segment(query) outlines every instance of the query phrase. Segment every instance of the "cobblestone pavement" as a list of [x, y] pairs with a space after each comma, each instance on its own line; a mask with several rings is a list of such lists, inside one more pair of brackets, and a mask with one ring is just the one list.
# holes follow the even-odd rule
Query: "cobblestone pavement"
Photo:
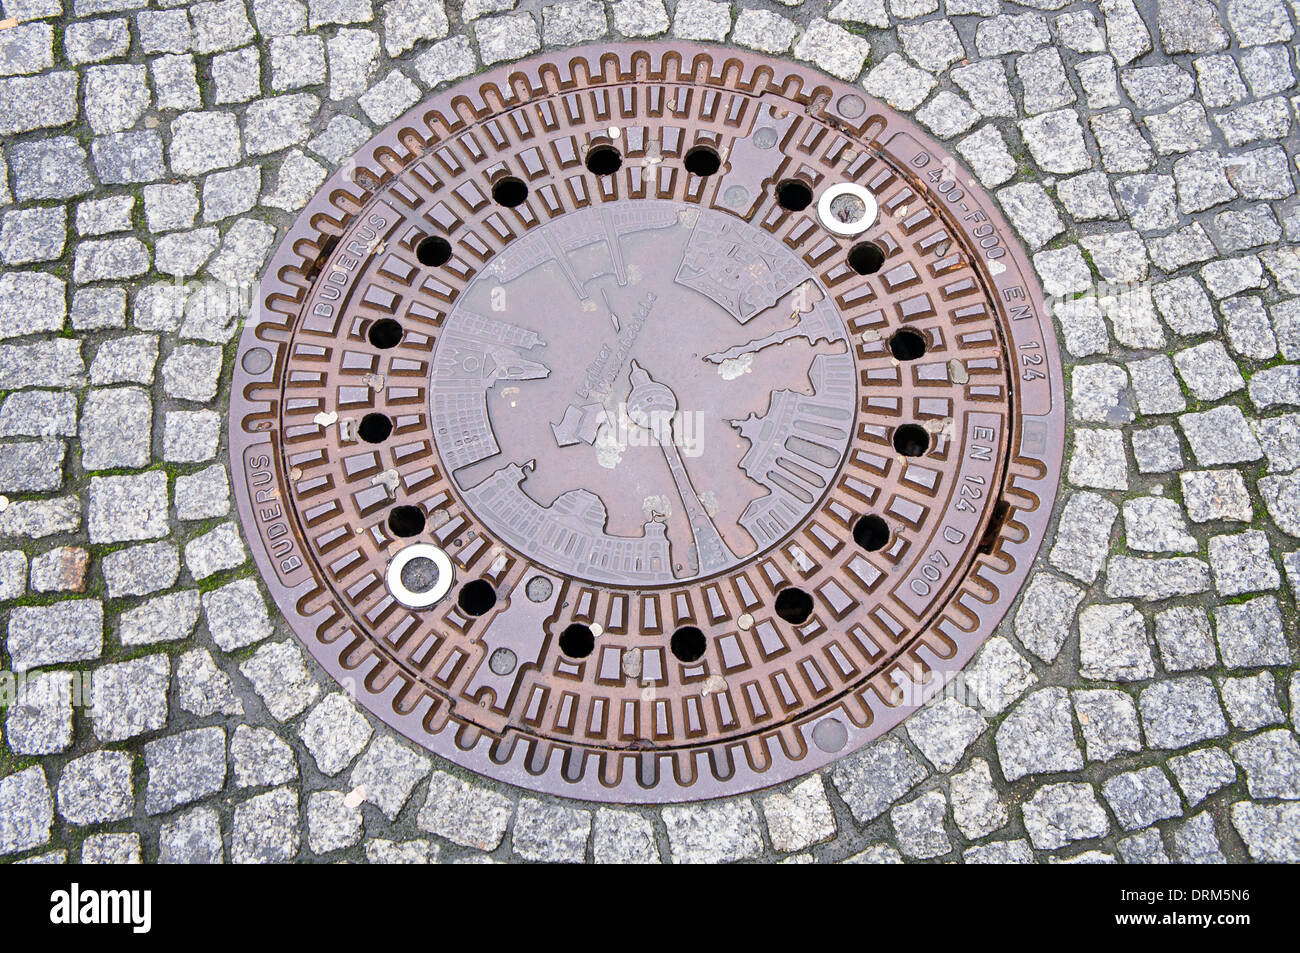
[[[4, 0], [0, 45], [0, 494], [0, 589], [5, 673], [34, 673], [0, 720], [0, 859], [42, 862], [368, 860], [1165, 862], [1300, 861], [1300, 763], [1296, 604], [1300, 583], [1300, 233], [1296, 0], [793, 0], [783, 3], [487, 0], [214, 0]], [[975, 696], [945, 698], [832, 770], [747, 797], [658, 809], [623, 809], [561, 801], [486, 782], [418, 751], [358, 710], [304, 654], [265, 599], [232, 513], [223, 422], [235, 331], [188, 314], [173, 277], [250, 281], [311, 191], [367, 137], [429, 92], [488, 65], [575, 43], [663, 35], [749, 47], [810, 62], [910, 114], [958, 153], [1008, 213], [1056, 304], [1072, 426], [1058, 517], [1021, 601], [975, 661]]]

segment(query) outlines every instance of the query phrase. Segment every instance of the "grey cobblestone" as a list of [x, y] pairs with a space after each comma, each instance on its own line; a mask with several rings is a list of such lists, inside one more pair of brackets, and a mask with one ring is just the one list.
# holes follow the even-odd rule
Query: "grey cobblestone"
[[131, 647], [185, 639], [191, 635], [198, 619], [200, 604], [200, 595], [196, 590], [184, 590], [161, 595], [122, 613], [119, 618], [118, 637], [124, 646]]
[[217, 667], [210, 654], [204, 649], [194, 649], [179, 657], [176, 668], [177, 702], [181, 709], [201, 718], [217, 714], [240, 715], [244, 713], [242, 702], [235, 696], [230, 678]]
[[323, 854], [349, 847], [359, 842], [362, 836], [363, 824], [361, 813], [349, 805], [344, 794], [334, 791], [317, 791], [309, 795], [306, 812], [309, 847], [313, 853]]
[[1272, 725], [1284, 723], [1286, 718], [1277, 701], [1275, 683], [1271, 672], [1262, 672], [1256, 675], [1224, 679], [1220, 685], [1220, 693], [1230, 721], [1235, 728], [1249, 731]]
[[224, 854], [219, 817], [214, 809], [200, 807], [180, 814], [162, 825], [159, 835], [159, 863], [210, 864], [222, 863]]
[[1105, 689], [1075, 691], [1072, 696], [1075, 712], [1083, 734], [1087, 761], [1106, 761], [1125, 753], [1141, 751], [1142, 747], [1137, 712], [1133, 699], [1123, 692]]
[[595, 863], [651, 864], [659, 863], [661, 859], [652, 824], [645, 817], [631, 811], [600, 808], [595, 813], [592, 837], [592, 853]]
[[1149, 767], [1112, 776], [1102, 786], [1103, 794], [1123, 829], [1132, 830], [1144, 828], [1157, 821], [1182, 816], [1180, 800], [1171, 783], [1159, 768]]
[[991, 771], [986, 760], [974, 758], [968, 770], [951, 775], [949, 793], [954, 823], [967, 838], [978, 839], [1001, 829], [1010, 820], [1007, 806], [1000, 800], [992, 781]]
[[926, 771], [897, 740], [889, 739], [874, 744], [857, 755], [844, 759], [832, 769], [831, 778], [839, 795], [848, 805], [855, 819], [861, 824], [865, 824], [881, 814], [895, 801], [905, 795], [925, 778]]
[[19, 606], [9, 611], [6, 648], [12, 668], [18, 672], [40, 667], [87, 660], [99, 657], [103, 646], [103, 604], [97, 599], [71, 599], [44, 606]]
[[1174, 853], [1178, 863], [1221, 864], [1227, 862], [1220, 848], [1213, 817], [1209, 812], [1204, 812], [1174, 829]]
[[1244, 773], [1250, 795], [1255, 798], [1280, 798], [1292, 800], [1300, 799], [1300, 746], [1293, 732], [1286, 729], [1276, 729], [1263, 732], [1231, 746], [1232, 756]]
[[247, 553], [238, 532], [233, 523], [224, 523], [211, 531], [188, 542], [184, 549], [184, 559], [186, 567], [195, 580], [204, 580], [220, 572], [238, 567], [246, 561]]
[[230, 744], [230, 756], [235, 785], [242, 788], [272, 786], [291, 782], [299, 776], [297, 765], [292, 749], [269, 729], [239, 724], [232, 737]]
[[907, 731], [910, 740], [934, 767], [941, 771], [949, 771], [957, 765], [968, 748], [983, 732], [986, 725], [985, 719], [974, 709], [951, 698], [943, 698], [915, 714], [908, 722]]
[[813, 776], [784, 792], [775, 793], [763, 798], [761, 804], [773, 848], [778, 852], [787, 853], [805, 850], [835, 836], [836, 824], [821, 776]]
[[165, 727], [168, 713], [167, 695], [170, 678], [170, 663], [166, 654], [157, 654], [130, 661], [100, 666], [95, 672], [91, 712], [91, 718], [95, 735], [101, 742], [123, 741], [141, 734], [158, 731]]
[[144, 755], [148, 771], [148, 780], [145, 792], [145, 809], [150, 814], [161, 814], [220, 791], [226, 779], [226, 735], [223, 727], [208, 727], [182, 732], [150, 742], [144, 746]]
[[1170, 759], [1169, 765], [1189, 805], [1194, 807], [1210, 795], [1236, 780], [1237, 770], [1230, 756], [1220, 748], [1212, 747], [1193, 751]]
[[57, 794], [59, 815], [69, 823], [81, 826], [119, 820], [132, 814], [134, 801], [133, 786], [133, 762], [130, 754], [119, 751], [99, 751], [88, 754], [69, 762], [60, 776]]
[[952, 845], [944, 826], [946, 801], [942, 792], [930, 791], [911, 801], [898, 805], [890, 811], [890, 820], [901, 850], [905, 855], [921, 859], [929, 859], [943, 856], [951, 851]]
[[553, 863], [578, 863], [584, 860], [592, 823], [590, 812], [545, 802], [532, 798], [524, 798], [519, 804], [513, 830], [512, 843], [514, 852], [526, 861]]
[[[164, 176], [165, 168], [162, 158], [162, 140], [155, 131], [147, 129], [128, 133], [111, 133], [100, 137], [91, 143], [91, 158], [95, 164], [95, 171], [104, 185], [132, 185], [137, 182], [154, 182]], [[114, 261], [110, 259], [98, 263], [105, 277], [123, 277], [112, 273]], [[134, 277], [135, 272], [124, 276]], [[125, 259], [125, 264], [130, 264], [130, 259]], [[117, 245], [121, 247], [125, 239]]]
[[469, 784], [445, 772], [436, 771], [430, 776], [427, 798], [416, 819], [419, 828], [464, 847], [470, 847], [483, 851], [491, 851], [501, 844], [513, 812], [513, 805], [507, 798], [483, 787]]
[[1071, 842], [1104, 836], [1110, 829], [1109, 821], [1090, 784], [1068, 782], [1044, 785], [1023, 806], [1024, 825], [1034, 846], [1038, 849], [1057, 849]]
[[390, 821], [394, 820], [408, 801], [415, 787], [429, 772], [431, 763], [428, 759], [384, 734], [375, 739], [357, 761], [350, 776], [350, 783], [354, 789], [364, 788], [366, 799], [375, 804]]
[[72, 673], [60, 671], [34, 673], [30, 676], [23, 696], [6, 711], [4, 726], [5, 738], [11, 750], [20, 755], [41, 755], [52, 754], [67, 750], [73, 742]]
[[233, 863], [282, 863], [292, 860], [297, 854], [301, 841], [299, 825], [299, 795], [292, 788], [282, 787], [250, 798], [234, 807], [231, 838], [231, 859]]
[[661, 811], [670, 846], [672, 862], [679, 864], [712, 864], [733, 862], [756, 857], [764, 850], [758, 812], [747, 798], [705, 803], [688, 807], [666, 807]]
[[1159, 648], [1163, 667], [1171, 672], [1213, 668], [1217, 663], [1218, 659], [1208, 617], [1203, 609], [1191, 606], [1170, 608], [1155, 615], [1155, 638]]
[[1300, 804], [1259, 805], [1243, 801], [1233, 804], [1231, 811], [1232, 824], [1246, 845], [1251, 857], [1256, 861], [1274, 863], [1294, 863], [1300, 860]]
[[1139, 698], [1139, 704], [1146, 740], [1151, 747], [1175, 749], [1187, 747], [1194, 743], [1226, 735], [1228, 728], [1213, 685], [1206, 677], [1191, 676], [1157, 683], [1143, 690]]
[[1032, 774], [1077, 770], [1083, 767], [1083, 757], [1075, 740], [1069, 695], [1064, 689], [1053, 687], [1037, 690], [1007, 714], [995, 735], [996, 748], [1003, 775], [1008, 782]]
[[140, 864], [142, 855], [140, 837], [137, 833], [113, 833], [88, 836], [82, 843], [80, 862], [84, 864]]
[[53, 802], [44, 771], [38, 764], [0, 778], [0, 856], [18, 853], [43, 845], [49, 841], [53, 822]]
[[224, 651], [231, 652], [256, 643], [270, 636], [273, 631], [267, 616], [265, 603], [255, 583], [250, 580], [238, 580], [203, 594], [203, 609], [209, 632], [214, 642]]
[[135, 475], [91, 477], [87, 521], [91, 543], [109, 543], [163, 538], [168, 532], [167, 519], [168, 491], [166, 474], [160, 471], [151, 471]]
[[365, 851], [368, 862], [374, 864], [425, 864], [437, 862], [439, 854], [439, 848], [426, 839], [416, 839], [399, 844], [385, 839], [372, 839], [366, 843]]
[[320, 693], [320, 687], [312, 678], [298, 649], [287, 642], [275, 642], [262, 646], [246, 661], [239, 666], [239, 670], [250, 682], [273, 718], [282, 723], [306, 709]]
[[308, 715], [299, 731], [303, 744], [311, 754], [319, 771], [326, 776], [336, 775], [350, 764], [369, 742], [373, 730], [366, 719], [343, 693], [335, 692], [325, 697]]
[[1216, 607], [1213, 612], [1217, 639], [1224, 666], [1228, 668], [1242, 668], [1266, 665], [1284, 665], [1293, 663], [1292, 653], [1285, 640], [1279, 606], [1274, 597], [1266, 596], [1244, 602]]

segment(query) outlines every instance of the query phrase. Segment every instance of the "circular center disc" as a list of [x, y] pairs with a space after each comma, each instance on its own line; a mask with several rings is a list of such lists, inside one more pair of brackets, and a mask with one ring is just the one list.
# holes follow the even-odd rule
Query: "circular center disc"
[[772, 236], [728, 213], [646, 198], [609, 209], [582, 209], [559, 216], [500, 253], [460, 296], [435, 344], [431, 399], [438, 451], [471, 510], [504, 542], [551, 571], [606, 585], [661, 585], [727, 570], [773, 546], [802, 520], [827, 491], [847, 452], [855, 415], [855, 373], [844, 320], [812, 270]]
[[281, 244], [258, 290], [258, 315], [242, 336], [231, 397], [231, 454], [241, 518], [263, 578], [291, 626], [321, 665], [379, 718], [457, 764], [510, 783], [587, 800], [655, 802], [708, 798], [767, 786], [828, 764], [897, 724], [963, 667], [1007, 611], [1030, 570], [1056, 494], [1064, 420], [1059, 355], [1032, 271], [991, 200], [943, 150], [900, 116], [809, 69], [762, 57], [661, 44], [574, 50], [504, 68], [435, 95], [384, 130], [322, 188]]

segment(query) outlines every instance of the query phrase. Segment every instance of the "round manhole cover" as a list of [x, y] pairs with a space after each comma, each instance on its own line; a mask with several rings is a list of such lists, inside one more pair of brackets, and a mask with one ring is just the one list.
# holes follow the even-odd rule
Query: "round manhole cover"
[[1059, 352], [1032, 272], [986, 193], [914, 125], [848, 87], [785, 61], [662, 44], [570, 51], [488, 73], [433, 97], [382, 132], [324, 186], [279, 248], [258, 292], [256, 321], [243, 332], [232, 392], [231, 443], [240, 513], [263, 575], [287, 619], [318, 661], [371, 711], [422, 745], [478, 773], [554, 794], [622, 802], [677, 801], [743, 792], [822, 767], [893, 726], [963, 666], [1005, 613], [1031, 567], [1057, 488], [1064, 420]]

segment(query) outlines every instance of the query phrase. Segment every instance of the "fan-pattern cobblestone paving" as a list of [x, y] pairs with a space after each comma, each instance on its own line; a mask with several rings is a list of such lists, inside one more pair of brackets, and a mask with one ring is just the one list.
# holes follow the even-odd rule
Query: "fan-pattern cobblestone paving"
[[[520, 861], [725, 862], [1300, 862], [1300, 760], [1296, 609], [1300, 586], [1300, 94], [1296, 0], [795, 0], [787, 2], [438, 0], [1, 0], [0, 56], [0, 667], [25, 690], [0, 716], [0, 859], [25, 862]], [[939, 699], [888, 736], [824, 772], [746, 797], [644, 810], [559, 801], [485, 781], [416, 749], [361, 711], [301, 650], [262, 591], [232, 509], [224, 427], [230, 368], [242, 301], [213, 302], [210, 287], [250, 286], [293, 215], [365, 139], [432, 91], [495, 64], [577, 44], [657, 37], [736, 45], [809, 63], [916, 117], [995, 195], [1030, 253], [1052, 304], [1067, 364], [1067, 464], [1056, 520], [1021, 600], [969, 669], [966, 692]]]

